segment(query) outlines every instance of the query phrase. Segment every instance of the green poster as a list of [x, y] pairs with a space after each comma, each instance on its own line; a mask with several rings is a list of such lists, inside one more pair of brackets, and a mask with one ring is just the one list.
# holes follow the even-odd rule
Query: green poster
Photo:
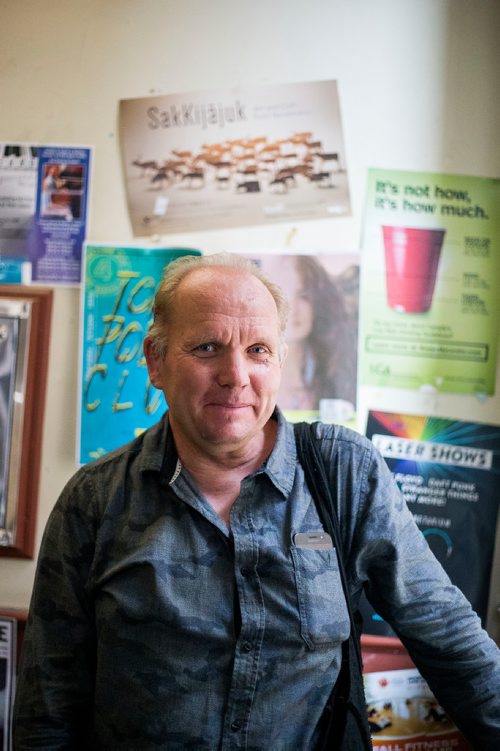
[[360, 327], [360, 376], [363, 385], [489, 395], [494, 393], [499, 328], [500, 238], [500, 180], [454, 175], [369, 169], [362, 254]]

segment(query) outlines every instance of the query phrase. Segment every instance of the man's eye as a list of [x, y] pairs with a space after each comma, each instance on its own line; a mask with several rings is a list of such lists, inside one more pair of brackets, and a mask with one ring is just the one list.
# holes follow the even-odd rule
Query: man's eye
[[204, 343], [199, 345], [194, 349], [198, 352], [205, 353], [210, 353], [215, 352], [215, 345], [212, 343]]
[[262, 345], [254, 345], [248, 349], [250, 352], [256, 354], [267, 354], [268, 351], [267, 348]]

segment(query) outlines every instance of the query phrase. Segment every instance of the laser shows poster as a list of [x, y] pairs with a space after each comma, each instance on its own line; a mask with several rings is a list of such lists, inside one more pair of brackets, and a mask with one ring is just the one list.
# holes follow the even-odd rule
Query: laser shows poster
[[[417, 523], [432, 550], [452, 580], [464, 593], [484, 623], [486, 618], [499, 501], [498, 486], [500, 479], [500, 427], [439, 418], [372, 411], [368, 417], [366, 433], [384, 457]], [[364, 612], [364, 630], [368, 633], [393, 635], [393, 631], [370, 612]]]
[[498, 287], [500, 279], [500, 180], [455, 175], [379, 170], [369, 170], [361, 269], [360, 352], [360, 382], [366, 385], [428, 391], [490, 395], [494, 394], [500, 317]]
[[85, 463], [127, 442], [159, 419], [166, 406], [163, 394], [150, 385], [142, 346], [143, 340], [152, 320], [151, 305], [165, 266], [175, 258], [185, 255], [200, 255], [200, 251], [188, 249], [121, 247], [87, 245], [85, 249], [84, 274], [84, 289], [82, 297], [81, 387], [77, 457], [78, 463]]

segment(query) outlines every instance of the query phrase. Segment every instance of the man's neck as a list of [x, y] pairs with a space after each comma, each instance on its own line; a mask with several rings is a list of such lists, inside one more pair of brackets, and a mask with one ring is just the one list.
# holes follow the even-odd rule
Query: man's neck
[[200, 492], [210, 503], [214, 509], [229, 526], [230, 511], [240, 492], [241, 481], [250, 474], [258, 469], [269, 456], [275, 444], [277, 433], [277, 421], [271, 418], [262, 431], [243, 446], [235, 447], [210, 447], [210, 450], [202, 450], [197, 446], [192, 446], [173, 430], [174, 439], [180, 461], [194, 480]]

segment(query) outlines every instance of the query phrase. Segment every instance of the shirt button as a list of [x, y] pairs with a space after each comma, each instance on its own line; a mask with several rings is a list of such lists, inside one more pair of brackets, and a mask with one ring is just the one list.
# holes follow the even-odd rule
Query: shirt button
[[252, 644], [248, 642], [245, 642], [242, 646], [242, 651], [245, 653], [250, 653], [252, 650]]
[[234, 732], [240, 731], [242, 724], [240, 720], [236, 720], [232, 722], [231, 726], [231, 730]]
[[252, 573], [252, 569], [248, 567], [245, 566], [240, 569], [240, 571], [241, 575], [246, 578], [247, 577], [249, 577]]

